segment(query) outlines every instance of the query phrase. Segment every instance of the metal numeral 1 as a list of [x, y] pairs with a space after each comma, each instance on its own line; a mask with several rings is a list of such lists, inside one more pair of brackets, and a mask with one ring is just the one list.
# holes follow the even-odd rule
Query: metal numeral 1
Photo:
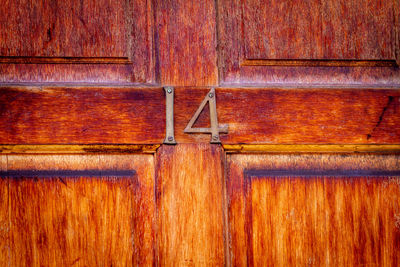
[[174, 135], [174, 88], [172, 87], [164, 87], [164, 89], [166, 97], [166, 136], [163, 143], [165, 144], [169, 144], [173, 145], [176, 144], [175, 138]]

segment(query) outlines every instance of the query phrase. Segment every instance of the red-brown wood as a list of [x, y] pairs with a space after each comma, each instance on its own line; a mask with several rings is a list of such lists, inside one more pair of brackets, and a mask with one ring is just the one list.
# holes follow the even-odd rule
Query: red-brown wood
[[219, 145], [199, 144], [179, 144], [175, 146], [163, 146], [157, 151], [156, 176], [156, 187], [158, 222], [158, 250], [159, 266], [224, 266], [224, 240], [223, 217], [223, 170], [224, 154], [222, 149]]
[[243, 10], [243, 38], [245, 49], [244, 59], [323, 59], [332, 60], [336, 59], [359, 60], [377, 60], [390, 59], [396, 61], [396, 31], [394, 21], [397, 15], [393, 1], [363, 0], [331, 0], [321, 1], [317, 0], [303, 1], [248, 0], [244, 0], [242, 4]]
[[[366, 89], [305, 89], [217, 88], [216, 92], [218, 119], [220, 124], [228, 124], [228, 134], [221, 134], [222, 144], [389, 144], [400, 144], [400, 92], [396, 90]], [[165, 137], [165, 97], [162, 88], [96, 88], [92, 87], [64, 88], [45, 87], [41, 88], [13, 88], [1, 88], [0, 95], [1, 110], [0, 123], [0, 144], [84, 144], [88, 143], [129, 144], [161, 144]], [[210, 142], [210, 134], [189, 134], [182, 132], [208, 92], [209, 88], [175, 88], [175, 136], [178, 143]], [[209, 111], [206, 107], [194, 127], [210, 125]]]
[[108, 82], [126, 82], [151, 83], [155, 81], [155, 73], [153, 39], [153, 18], [152, 1], [75, 1], [52, 2], [48, 1], [33, 1], [19, 0], [17, 1], [7, 1], [0, 6], [0, 12], [4, 15], [0, 19], [1, 28], [0, 33], [0, 63], [6, 63], [0, 65], [0, 82], [91, 82], [95, 83]]
[[[375, 168], [379, 171], [399, 168], [399, 157], [391, 155], [297, 154], [306, 151], [400, 151], [400, 69], [399, 0], [298, 1], [250, 0], [187, 1], [183, 0], [51, 1], [2, 1], [0, 8], [0, 145], [0, 172], [4, 175], [6, 169], [31, 171], [56, 170], [76, 172], [92, 169], [92, 176], [78, 178], [53, 176], [46, 178], [0, 178], [0, 266], [51, 265], [145, 265], [266, 265], [273, 262], [283, 265], [399, 265], [399, 179], [327, 178], [282, 178], [277, 182], [266, 175], [242, 175], [250, 169], [277, 166], [288, 169], [356, 169]], [[283, 151], [291, 155], [228, 155], [230, 161], [226, 178], [229, 200], [225, 199], [224, 169], [225, 155], [221, 146], [209, 144], [211, 134], [185, 134], [183, 130], [210, 89], [203, 86], [216, 86], [218, 122], [229, 126], [229, 134], [220, 134], [225, 147], [263, 144], [279, 146], [251, 146], [263, 150]], [[153, 152], [165, 139], [165, 97], [161, 87], [167, 85], [181, 86], [175, 90], [175, 135], [178, 146], [161, 146], [155, 155], [127, 155], [134, 153]], [[104, 177], [109, 170], [135, 170], [137, 175], [116, 178]], [[193, 127], [208, 127], [210, 122], [207, 106]], [[34, 155], [7, 155], [11, 153], [39, 153]]]
[[105, 144], [110, 143], [118, 144], [125, 143], [162, 143], [165, 132], [165, 103], [163, 89], [139, 88], [65, 88], [59, 87], [57, 88], [0, 88], [1, 114], [0, 119], [1, 125], [0, 143], [21, 144], [25, 143], [36, 144], [48, 144], [101, 143]]
[[[11, 261], [6, 261], [12, 266], [60, 266], [77, 264], [84, 266], [103, 265], [150, 266], [155, 264], [153, 227], [155, 210], [154, 190], [154, 161], [152, 155], [67, 155], [59, 156], [55, 155], [17, 156], [11, 155], [7, 157], [9, 171], [29, 171], [34, 173], [38, 171], [53, 171], [55, 177], [40, 178], [31, 177], [27, 178], [11, 177], [9, 193], [10, 239], [7, 245]], [[109, 172], [136, 172], [136, 174], [124, 177], [106, 177]], [[73, 171], [87, 171], [88, 175], [81, 177], [67, 177]], [[2, 184], [0, 192], [8, 188]], [[3, 223], [3, 214], [0, 219]]]
[[167, 85], [194, 86], [218, 85], [217, 53], [216, 48], [217, 44], [216, 37], [216, 13], [215, 2], [212, 0], [194, 1], [178, 0], [166, 0], [164, 1], [155, 1], [156, 23], [157, 27], [156, 38], [160, 69], [160, 80], [162, 84]]
[[[8, 178], [0, 178], [0, 266], [8, 266], [10, 261], [10, 245], [9, 241], [10, 229], [9, 204], [9, 196], [8, 192], [9, 188], [8, 183]], [[7, 171], [7, 157], [1, 154], [0, 159], [0, 171]]]
[[[218, 35], [220, 72], [222, 84], [253, 84], [316, 85], [320, 84], [341, 85], [345, 86], [351, 84], [400, 86], [399, 52], [400, 48], [399, 29], [399, 5], [397, 0], [384, 2], [376, 0], [350, 1], [294, 1], [250, 0], [243, 1], [237, 0], [218, 1]], [[384, 64], [378, 60], [391, 60]], [[359, 63], [346, 60], [362, 60]]]
[[[354, 173], [358, 171], [374, 170], [379, 172], [388, 171], [400, 172], [400, 156], [364, 155], [338, 155], [304, 154], [276, 155], [229, 155], [228, 160], [227, 190], [229, 199], [228, 203], [232, 265], [237, 266], [263, 266], [268, 265], [291, 266], [297, 265], [336, 266], [372, 265], [387, 266], [396, 266], [400, 261], [399, 249], [400, 227], [399, 221], [400, 215], [399, 203], [400, 199], [400, 187], [398, 176], [362, 177]], [[342, 172], [349, 176], [336, 176], [332, 174], [327, 177], [306, 175], [302, 177], [295, 173], [308, 172], [330, 171]], [[288, 174], [279, 177], [269, 174], [276, 169]]]

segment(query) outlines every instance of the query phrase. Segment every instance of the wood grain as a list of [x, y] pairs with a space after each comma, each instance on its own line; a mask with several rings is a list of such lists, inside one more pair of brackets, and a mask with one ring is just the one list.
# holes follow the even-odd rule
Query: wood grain
[[[400, 144], [400, 130], [399, 126], [400, 116], [400, 92], [396, 90], [384, 90], [334, 89], [304, 89], [300, 90], [286, 89], [236, 88], [216, 88], [216, 95], [218, 119], [220, 125], [228, 125], [228, 134], [221, 134], [220, 137], [223, 144], [379, 144]], [[211, 136], [198, 134], [184, 135], [183, 130], [207, 93], [207, 90], [176, 88], [175, 93], [175, 130], [177, 142], [209, 142]], [[209, 110], [205, 108], [194, 127], [209, 127]]]
[[[10, 227], [9, 204], [9, 183], [7, 177], [1, 177], [0, 180], [0, 266], [9, 266], [11, 253], [10, 246]], [[0, 171], [7, 171], [7, 157], [3, 155], [0, 155]]]
[[[82, 266], [110, 265], [117, 266], [150, 265], [154, 264], [153, 249], [153, 235], [154, 197], [153, 191], [154, 183], [154, 174], [153, 155], [110, 155], [106, 156], [98, 155], [65, 155], [61, 156], [51, 155], [40, 155], [30, 156], [8, 155], [8, 171], [27, 171], [52, 170], [62, 172], [70, 170], [97, 170], [97, 176], [74, 178], [63, 177], [45, 178], [34, 178], [10, 179], [11, 235], [10, 245], [12, 253], [11, 266], [60, 266], [76, 264]], [[136, 175], [129, 177], [108, 177], [101, 174], [104, 169], [111, 170], [136, 170]]]
[[234, 144], [236, 145], [223, 145], [225, 153], [236, 153], [234, 154], [243, 153], [308, 153], [312, 152], [321, 153], [379, 153], [394, 154], [400, 152], [400, 145], [397, 144], [393, 145], [378, 145], [374, 144], [366, 145], [320, 145], [312, 145], [308, 144], [302, 145], [286, 145], [282, 144], [278, 145], [270, 145], [266, 144], [260, 145]]
[[[333, 266], [362, 265], [395, 266], [399, 264], [400, 258], [398, 252], [400, 230], [398, 222], [400, 211], [400, 185], [398, 177], [359, 177], [354, 171], [399, 171], [400, 159], [398, 155], [337, 155], [307, 154], [279, 155], [229, 155], [228, 160], [228, 176], [227, 181], [232, 251], [232, 263], [236, 266], [294, 265]], [[347, 173], [349, 176], [333, 177], [331, 173], [327, 176], [309, 176], [299, 177], [300, 173], [308, 170], [329, 173], [329, 170]], [[275, 177], [269, 174], [277, 169], [287, 171], [286, 176]]]
[[156, 89], [146, 88], [118, 88], [114, 89], [106, 88], [30, 88], [24, 87], [20, 88], [0, 88], [1, 115], [1, 132], [0, 143], [8, 144], [141, 144], [162, 143], [165, 131], [165, 106], [164, 95], [161, 88]]
[[395, 60], [331, 60], [327, 59], [322, 60], [314, 59], [300, 59], [302, 60], [294, 59], [246, 59], [241, 61], [241, 66], [279, 66], [302, 67], [399, 67]]
[[[228, 134], [219, 135], [224, 144], [400, 144], [400, 90], [368, 89], [304, 89], [298, 90], [286, 89], [248, 88], [216, 88], [216, 95], [218, 119], [220, 125], [228, 125]], [[165, 137], [165, 97], [162, 88], [112, 88], [82, 87], [65, 88], [47, 87], [6, 87], [0, 89], [0, 144], [161, 144]], [[175, 137], [178, 143], [210, 142], [210, 134], [184, 134], [184, 129], [209, 90], [208, 88], [196, 88], [178, 87], [175, 91], [174, 109]], [[193, 127], [210, 127], [209, 112], [206, 107]]]
[[[218, 34], [220, 77], [221, 85], [239, 84], [298, 85], [362, 85], [399, 86], [400, 82], [398, 29], [399, 25], [398, 19], [399, 7], [397, 1], [339, 1], [297, 1], [249, 0], [244, 1], [236, 0], [223, 0], [218, 2]], [[358, 60], [392, 60], [390, 64], [378, 64], [384, 66], [377, 68], [365, 64], [350, 66], [332, 61], [328, 66], [315, 63], [341, 59]], [[272, 66], [268, 60], [291, 60], [291, 65]], [[248, 60], [262, 60], [256, 62], [264, 64], [245, 64]], [[393, 67], [395, 60], [397, 66]], [[300, 60], [310, 60], [305, 62]]]
[[158, 52], [160, 68], [160, 80], [161, 84], [169, 85], [192, 86], [206, 86], [218, 84], [217, 53], [216, 48], [217, 44], [216, 37], [216, 15], [215, 4], [213, 0], [196, 1], [176, 0], [168, 0], [164, 1], [155, 1], [156, 21], [156, 40], [158, 44]]
[[[1, 82], [104, 82], [129, 82], [150, 83], [155, 81], [155, 72], [153, 42], [153, 17], [151, 1], [84, 1], [53, 2], [17, 0], [19, 1], [6, 1], [0, 8], [0, 12], [5, 15], [0, 19], [0, 24], [5, 26], [0, 29], [0, 62], [5, 64], [0, 66]], [[111, 66], [107, 64], [122, 64], [122, 66]], [[61, 64], [77, 64], [86, 64], [79, 66]], [[101, 66], [92, 66], [92, 64], [104, 64]], [[35, 64], [30, 66], [25, 64]]]
[[382, 60], [389, 59], [396, 60], [395, 49], [396, 42], [394, 21], [396, 14], [394, 1], [362, 0], [332, 0], [322, 1], [316, 0], [306, 1], [288, 1], [284, 2], [272, 0], [246, 0], [242, 2], [243, 14], [243, 39], [245, 47], [244, 59], [324, 59], [373, 60]]
[[153, 145], [0, 145], [0, 154], [100, 154], [125, 154], [144, 153], [148, 153], [152, 154], [156, 152], [160, 145], [157, 144]]
[[53, 2], [17, 0], [5, 2], [1, 7], [2, 14], [11, 14], [3, 17], [3, 26], [0, 31], [2, 41], [0, 50], [2, 56], [44, 56], [97, 57], [112, 56], [116, 57], [127, 56], [129, 47], [127, 45], [129, 34], [129, 26], [126, 22], [125, 12], [126, 2], [118, 0], [113, 2], [103, 1], [92, 1], [80, 2], [76, 0], [65, 2]]
[[207, 144], [179, 144], [175, 146], [162, 146], [157, 153], [157, 162], [156, 166], [157, 174], [157, 186], [156, 190], [158, 215], [158, 249], [159, 265], [164, 266], [224, 266], [224, 244], [222, 194], [223, 166], [224, 154], [220, 146]]
[[0, 63], [26, 64], [128, 64], [132, 63], [128, 57], [21, 57], [13, 56], [9, 57], [1, 56], [0, 59]]

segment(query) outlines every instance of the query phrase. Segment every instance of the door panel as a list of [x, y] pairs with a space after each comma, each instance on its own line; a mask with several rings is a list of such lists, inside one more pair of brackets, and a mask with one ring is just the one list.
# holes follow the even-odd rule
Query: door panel
[[292, 86], [307, 85], [311, 86], [326, 85], [390, 85], [400, 85], [400, 75], [399, 64], [400, 60], [399, 21], [399, 1], [360, 0], [344, 1], [285, 1], [263, 0], [223, 0], [218, 2], [218, 33], [220, 46], [221, 80], [224, 84], [283, 84]]
[[161, 1], [155, 1], [156, 27], [156, 31], [157, 41], [159, 45], [158, 49], [160, 82], [165, 85], [186, 86], [210, 86], [218, 84], [217, 50], [215, 49], [217, 45], [216, 34], [216, 9], [214, 0], [191, 1], [183, 0], [165, 0]]
[[150, 265], [154, 264], [153, 249], [153, 218], [155, 210], [154, 191], [154, 161], [152, 155], [36, 155], [8, 155], [7, 159], [8, 163], [8, 172], [2, 172], [2, 176], [8, 176], [10, 182], [9, 189], [9, 205], [10, 239], [8, 243], [12, 266], [59, 266], [79, 264], [83, 266], [112, 265]]
[[322, 60], [354, 60], [358, 61], [373, 60], [389, 60], [396, 61], [396, 30], [393, 22], [398, 13], [395, 12], [394, 1], [364, 0], [292, 1], [258, 0], [244, 0], [242, 4], [244, 12], [243, 30], [244, 34], [243, 39], [245, 48], [244, 60], [251, 60], [301, 60], [305, 59]]
[[158, 257], [160, 266], [225, 266], [223, 206], [223, 150], [219, 145], [199, 144], [180, 144], [176, 146], [163, 146], [157, 152], [157, 186], [156, 190], [158, 219]]
[[400, 241], [400, 157], [388, 155], [352, 155], [318, 154], [272, 154], [268, 155], [228, 155], [228, 177], [227, 183], [229, 202], [230, 239], [232, 243], [232, 260], [234, 266], [297, 265], [330, 265], [334, 266], [375, 265], [398, 265], [400, 261], [398, 252]]
[[5, 63], [0, 68], [1, 82], [42, 82], [46, 81], [83, 82], [154, 82], [154, 69], [152, 39], [152, 31], [153, 19], [151, 3], [146, 1], [46, 1], [32, 1], [20, 0], [18, 1], [7, 1], [0, 6], [1, 14], [9, 14], [0, 18], [1, 25], [0, 34], [0, 63]]

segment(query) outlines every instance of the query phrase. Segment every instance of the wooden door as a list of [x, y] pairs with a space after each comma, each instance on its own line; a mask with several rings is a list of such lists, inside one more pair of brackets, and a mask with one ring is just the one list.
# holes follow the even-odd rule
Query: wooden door
[[[400, 151], [400, 49], [399, 0], [305, 1], [240, 0], [226, 1], [147, 0], [139, 1], [1, 1], [0, 61], [0, 266], [152, 266], [270, 266], [302, 265], [325, 266], [362, 265], [395, 266], [399, 264], [400, 225], [399, 155]], [[221, 144], [211, 144], [211, 133], [188, 133], [184, 130], [204, 99], [210, 99], [211, 88], [216, 102], [217, 117], [209, 110], [209, 101], [192, 127], [208, 128], [216, 118], [220, 127], [229, 129], [219, 133]], [[166, 144], [166, 85], [173, 90], [174, 137], [176, 145]]]

